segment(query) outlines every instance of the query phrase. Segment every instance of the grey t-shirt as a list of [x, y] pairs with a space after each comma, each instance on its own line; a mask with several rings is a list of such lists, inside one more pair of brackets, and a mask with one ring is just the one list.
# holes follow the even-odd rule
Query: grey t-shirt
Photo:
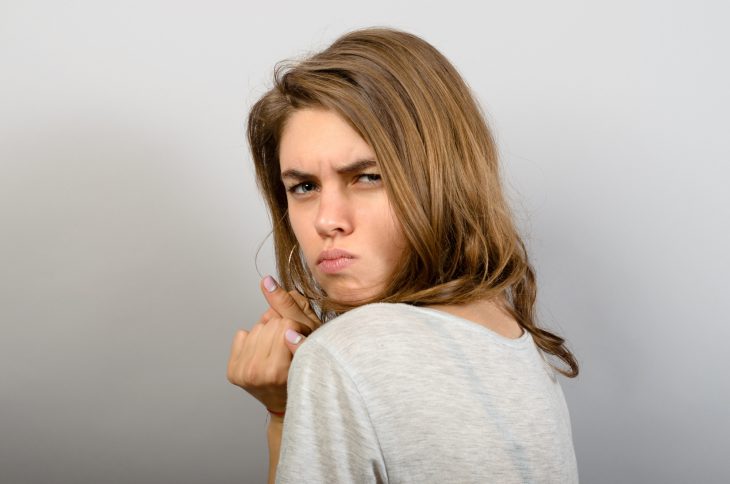
[[473, 322], [440, 311], [403, 304], [376, 304], [359, 307], [319, 327], [300, 347], [293, 358], [288, 381], [288, 397], [276, 483], [484, 483], [577, 483], [578, 477], [569, 412], [555, 371], [548, 365], [528, 332], [512, 340]]

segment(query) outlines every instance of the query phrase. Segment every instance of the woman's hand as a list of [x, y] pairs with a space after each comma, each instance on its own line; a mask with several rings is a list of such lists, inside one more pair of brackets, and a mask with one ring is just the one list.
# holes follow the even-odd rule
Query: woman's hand
[[[234, 337], [228, 364], [227, 376], [229, 381], [247, 391], [269, 409], [276, 412], [283, 412], [286, 406], [287, 395], [286, 384], [293, 354], [309, 334], [322, 324], [310, 306], [307, 299], [296, 291], [285, 292], [269, 275], [262, 280], [261, 289], [270, 307], [250, 331], [239, 330]], [[286, 339], [287, 330], [295, 331], [293, 342]]]

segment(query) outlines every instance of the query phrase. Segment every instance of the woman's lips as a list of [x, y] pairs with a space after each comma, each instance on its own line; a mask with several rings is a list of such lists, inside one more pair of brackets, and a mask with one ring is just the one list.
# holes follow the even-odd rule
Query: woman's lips
[[335, 259], [326, 259], [320, 262], [318, 265], [319, 268], [323, 273], [330, 274], [336, 273], [347, 267], [353, 263], [355, 259], [342, 257]]
[[322, 252], [318, 259], [317, 266], [323, 273], [330, 274], [337, 273], [355, 262], [355, 258], [352, 254], [340, 249], [330, 249]]

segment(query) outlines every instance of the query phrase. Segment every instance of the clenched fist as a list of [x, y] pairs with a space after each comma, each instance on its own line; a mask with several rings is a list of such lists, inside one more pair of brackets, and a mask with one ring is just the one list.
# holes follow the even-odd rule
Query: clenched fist
[[[286, 406], [287, 396], [286, 386], [289, 370], [293, 355], [306, 336], [319, 327], [321, 323], [305, 298], [296, 291], [287, 292], [276, 284], [273, 278], [268, 276], [262, 280], [261, 289], [270, 306], [250, 331], [239, 330], [234, 337], [227, 369], [227, 377], [230, 382], [241, 387], [257, 399], [267, 408], [275, 412], [283, 412]], [[289, 334], [294, 337], [292, 342], [286, 339], [288, 329], [299, 334]]]

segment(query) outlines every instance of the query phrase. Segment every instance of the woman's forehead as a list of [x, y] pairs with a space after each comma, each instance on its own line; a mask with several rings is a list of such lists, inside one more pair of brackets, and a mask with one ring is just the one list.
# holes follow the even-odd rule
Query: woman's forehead
[[283, 173], [289, 170], [307, 171], [329, 169], [336, 171], [340, 171], [354, 163], [366, 160], [374, 161], [375, 157], [371, 148], [347, 122], [334, 112], [320, 109], [306, 109], [297, 111], [291, 115], [284, 128], [280, 142], [279, 151], [280, 166]]

